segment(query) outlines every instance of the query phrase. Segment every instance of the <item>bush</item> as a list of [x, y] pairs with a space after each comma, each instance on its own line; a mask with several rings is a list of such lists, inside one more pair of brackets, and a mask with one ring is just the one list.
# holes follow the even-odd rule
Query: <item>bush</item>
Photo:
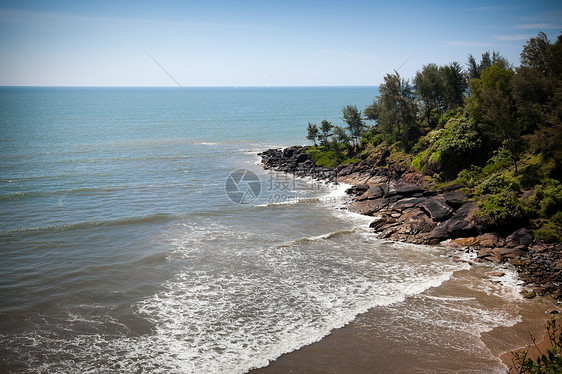
[[505, 228], [524, 223], [528, 218], [530, 214], [529, 210], [525, 207], [517, 196], [516, 192], [510, 189], [506, 189], [495, 194], [489, 195], [478, 203], [480, 211], [474, 214], [480, 223], [490, 227]]
[[531, 187], [539, 183], [541, 178], [540, 166], [531, 164], [532, 165], [528, 165], [522, 169], [519, 177], [523, 186], [527, 187]]
[[503, 190], [508, 190], [513, 191], [518, 193], [521, 187], [518, 181], [504, 174], [496, 174], [483, 181], [478, 190], [479, 193], [484, 194], [490, 193], [492, 194], [496, 194]]
[[478, 164], [482, 161], [483, 151], [482, 149], [483, 145], [481, 137], [477, 130], [475, 125], [465, 120], [461, 120], [455, 123], [450, 122], [451, 124], [441, 139], [438, 149], [439, 155], [438, 164], [448, 177], [455, 177], [460, 170], [468, 168], [473, 164]]
[[466, 186], [471, 188], [478, 184], [481, 178], [482, 168], [474, 165], [469, 169], [465, 169], [459, 172], [455, 181]]
[[554, 215], [558, 212], [562, 211], [562, 184], [556, 180], [549, 180], [544, 183], [535, 187], [535, 193], [530, 201], [540, 213], [543, 217], [550, 217]]
[[556, 321], [553, 317], [546, 325], [547, 335], [552, 348], [548, 349], [543, 353], [538, 348], [535, 337], [531, 337], [533, 344], [537, 349], [539, 355], [536, 360], [531, 359], [527, 350], [521, 353], [517, 352], [512, 354], [513, 368], [509, 369], [509, 373], [536, 374], [549, 374], [562, 373], [562, 358], [561, 354], [562, 344], [562, 332], [561, 328], [557, 326]]
[[496, 151], [492, 157], [491, 157], [483, 168], [483, 174], [488, 175], [504, 170], [508, 168], [512, 165], [513, 161], [510, 152], [504, 148], [500, 148], [500, 149]]
[[547, 224], [542, 227], [534, 231], [534, 235], [535, 239], [548, 243], [562, 242], [561, 228], [553, 224]]

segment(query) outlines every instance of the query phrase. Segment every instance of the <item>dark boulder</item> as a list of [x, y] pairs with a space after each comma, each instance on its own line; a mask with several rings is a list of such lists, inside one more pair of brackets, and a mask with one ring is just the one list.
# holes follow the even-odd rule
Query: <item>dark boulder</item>
[[302, 163], [309, 160], [310, 157], [309, 154], [305, 153], [300, 153], [296, 159], [296, 163]]
[[477, 206], [473, 203], [467, 203], [457, 210], [447, 221], [441, 222], [435, 227], [429, 235], [429, 237], [443, 240], [449, 238], [473, 236], [476, 232], [476, 226], [472, 217], [477, 208]]
[[420, 204], [420, 208], [424, 211], [436, 222], [440, 222], [450, 217], [453, 212], [452, 208], [446, 204], [445, 198], [439, 196], [435, 196], [425, 200], [424, 202]]
[[416, 193], [423, 192], [425, 189], [419, 185], [412, 183], [403, 182], [399, 181], [394, 181], [388, 184], [388, 190], [386, 196], [400, 195], [405, 196], [410, 196]]
[[373, 185], [369, 187], [367, 191], [362, 194], [357, 200], [376, 199], [383, 197], [385, 194], [382, 186], [380, 185]]
[[354, 201], [348, 208], [348, 210], [355, 213], [372, 216], [374, 213], [378, 212], [383, 209], [387, 208], [389, 204], [389, 200], [383, 198], [381, 199], [372, 200]]
[[392, 210], [401, 212], [402, 211], [415, 207], [420, 204], [423, 204], [426, 200], [425, 198], [413, 197], [409, 198], [406, 198], [399, 200], [392, 205]]
[[458, 191], [455, 191], [451, 192], [447, 192], [442, 195], [443, 198], [446, 204], [456, 209], [460, 207], [462, 205], [465, 198], [466, 197], [462, 192]]
[[532, 233], [530, 229], [522, 228], [509, 235], [506, 239], [506, 247], [516, 247], [520, 245], [529, 246], [533, 241]]

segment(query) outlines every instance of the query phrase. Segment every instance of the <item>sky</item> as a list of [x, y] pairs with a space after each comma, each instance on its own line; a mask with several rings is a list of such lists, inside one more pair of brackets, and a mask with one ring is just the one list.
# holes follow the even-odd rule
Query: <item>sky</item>
[[373, 86], [381, 83], [385, 74], [397, 70], [404, 78], [411, 78], [427, 63], [443, 65], [456, 60], [465, 66], [469, 52], [478, 58], [487, 50], [498, 51], [516, 66], [522, 47], [528, 39], [544, 31], [553, 42], [562, 31], [562, 1], [369, 1], [351, 0], [217, 1], [213, 0], [181, 1], [79, 1], [53, 0], [49, 1], [1, 0], [0, 5], [0, 86], [174, 86], [177, 82], [184, 86]]

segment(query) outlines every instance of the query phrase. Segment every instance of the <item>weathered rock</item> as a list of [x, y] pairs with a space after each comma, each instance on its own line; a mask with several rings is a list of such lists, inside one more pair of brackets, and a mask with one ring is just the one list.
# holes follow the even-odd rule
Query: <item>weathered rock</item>
[[338, 170], [338, 175], [341, 176], [345, 176], [349, 175], [353, 172], [354, 168], [354, 165], [352, 164], [348, 164], [350, 165], [347, 165], [340, 170]]
[[466, 196], [461, 192], [457, 191], [453, 191], [451, 192], [447, 192], [442, 195], [442, 196], [445, 201], [445, 203], [454, 208], [457, 209], [462, 205], [464, 200]]
[[443, 239], [467, 236], [473, 236], [476, 232], [475, 222], [472, 220], [472, 216], [478, 207], [473, 203], [467, 203], [457, 210], [450, 219], [447, 220], [438, 224], [429, 235], [430, 238], [436, 238], [444, 240]]
[[506, 239], [506, 246], [511, 247], [515, 247], [521, 245], [528, 246], [533, 242], [532, 233], [529, 229], [522, 228], [509, 235]]
[[444, 198], [440, 196], [436, 196], [429, 198], [420, 204], [421, 209], [425, 211], [434, 221], [439, 222], [443, 221], [447, 218], [453, 213], [453, 209], [447, 205]]
[[532, 291], [524, 290], [523, 290], [519, 293], [526, 299], [530, 299], [536, 297], [536, 293]]
[[388, 184], [388, 190], [385, 195], [386, 196], [400, 195], [405, 196], [410, 196], [415, 193], [422, 192], [426, 190], [420, 186], [416, 184], [398, 181], [394, 181]]
[[484, 247], [489, 248], [493, 248], [501, 246], [503, 246], [503, 241], [497, 234], [493, 233], [485, 233], [481, 235], [480, 235], [476, 238], [478, 245]]
[[308, 153], [300, 153], [296, 159], [296, 163], [302, 163], [309, 160], [310, 157]]
[[457, 238], [448, 240], [442, 243], [445, 245], [449, 247], [456, 248], [466, 248], [472, 246], [473, 246], [478, 243], [477, 239], [474, 237], [466, 237], [462, 238]]
[[399, 200], [392, 205], [391, 209], [395, 211], [402, 211], [406, 209], [412, 208], [426, 201], [426, 199], [424, 198], [412, 197], [410, 198], [406, 198]]
[[383, 227], [387, 225], [396, 223], [396, 219], [393, 218], [389, 216], [379, 216], [381, 217], [376, 217], [374, 221], [373, 220], [369, 226], [375, 230], [376, 231], [381, 231]]
[[384, 191], [382, 186], [380, 185], [374, 185], [369, 187], [367, 191], [362, 194], [357, 200], [375, 199], [380, 198], [384, 196]]
[[516, 247], [512, 248], [496, 248], [495, 251], [503, 257], [508, 258], [517, 258], [524, 254], [525, 253], [522, 249], [522, 247]]
[[364, 184], [357, 184], [359, 185], [355, 185], [348, 189], [346, 191], [347, 194], [355, 195], [359, 195], [359, 196], [366, 192], [369, 188], [369, 186]]
[[356, 213], [370, 216], [389, 206], [389, 202], [388, 199], [375, 199], [377, 200], [372, 200], [354, 201], [348, 208], [349, 211]]
[[496, 255], [496, 253], [492, 250], [494, 249], [482, 248], [484, 249], [480, 249], [477, 254], [477, 258], [483, 259], [489, 257], [495, 257]]
[[454, 183], [444, 187], [442, 190], [443, 193], [449, 192], [456, 191], [464, 187], [463, 185], [458, 183]]

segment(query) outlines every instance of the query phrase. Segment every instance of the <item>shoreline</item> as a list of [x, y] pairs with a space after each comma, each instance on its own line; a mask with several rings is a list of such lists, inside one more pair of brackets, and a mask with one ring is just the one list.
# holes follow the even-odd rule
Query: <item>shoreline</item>
[[426, 186], [420, 173], [368, 164], [364, 160], [334, 168], [319, 166], [313, 163], [306, 151], [307, 147], [294, 146], [282, 149], [270, 149], [260, 153], [262, 168], [332, 182], [342, 182], [352, 186], [346, 191], [352, 198], [352, 203], [346, 208], [351, 212], [373, 217], [370, 227], [383, 239], [399, 242], [433, 245], [438, 244], [476, 252], [478, 261], [488, 261], [496, 263], [509, 263], [515, 267], [520, 277], [525, 283], [523, 297], [530, 298], [537, 296], [549, 295], [562, 301], [562, 243], [548, 244], [535, 241], [532, 231], [526, 227], [515, 227], [506, 232], [489, 231], [480, 224], [475, 214], [478, 209], [473, 196], [467, 196], [462, 191], [462, 186], [453, 184], [436, 191]]
[[[477, 206], [455, 188], [442, 191], [432, 191], [424, 186], [420, 175], [357, 163], [335, 168], [317, 167], [304, 152], [305, 147], [290, 147], [283, 149], [271, 149], [258, 154], [262, 159], [262, 168], [296, 175], [352, 185], [346, 192], [353, 197], [347, 210], [374, 218], [370, 226], [382, 239], [416, 244], [437, 245], [454, 250], [464, 250], [476, 253], [475, 262], [496, 264], [509, 263], [525, 284], [521, 296], [529, 306], [528, 310], [522, 310], [521, 320], [510, 326], [501, 325], [481, 333], [481, 340], [497, 360], [503, 363], [505, 370], [511, 365], [511, 352], [525, 348], [530, 342], [529, 333], [542, 337], [545, 322], [550, 320], [552, 310], [559, 310], [556, 299], [561, 297], [559, 286], [561, 260], [554, 258], [554, 272], [549, 269], [536, 274], [537, 264], [542, 261], [542, 266], [546, 267], [544, 259], [553, 251], [543, 244], [534, 242], [531, 232], [523, 227], [507, 234], [483, 232], [471, 218]], [[324, 362], [315, 362], [321, 366], [326, 364], [325, 354], [342, 344], [352, 344], [356, 340], [364, 341], [364, 331], [355, 327], [355, 320], [348, 325], [333, 331], [321, 341], [278, 357], [264, 368], [251, 370], [253, 374], [318, 372], [313, 365], [318, 357], [323, 357]], [[346, 353], [339, 350], [340, 357], [350, 365], [354, 355], [352, 351]], [[359, 321], [376, 312], [369, 311], [356, 317]], [[492, 272], [494, 276], [502, 277], [501, 272]], [[537, 295], [552, 295], [532, 300]], [[453, 254], [453, 261], [465, 261], [458, 258]], [[356, 348], [368, 352], [369, 347]], [[368, 357], [362, 356], [365, 362], [370, 361]], [[334, 373], [344, 372], [335, 368]]]

